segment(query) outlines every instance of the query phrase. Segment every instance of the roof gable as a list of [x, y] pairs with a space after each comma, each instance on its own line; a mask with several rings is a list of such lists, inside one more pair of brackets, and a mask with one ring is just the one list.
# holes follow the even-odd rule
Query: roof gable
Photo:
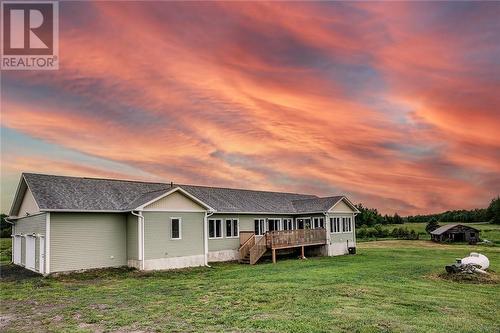
[[215, 210], [208, 205], [186, 191], [179, 187], [175, 187], [165, 193], [146, 203], [134, 209], [155, 210], [169, 210], [186, 211]]

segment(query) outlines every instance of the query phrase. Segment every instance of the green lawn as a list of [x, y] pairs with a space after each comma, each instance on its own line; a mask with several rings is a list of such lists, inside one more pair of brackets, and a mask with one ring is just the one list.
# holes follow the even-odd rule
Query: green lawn
[[[275, 265], [268, 263], [249, 266], [232, 263], [216, 264], [211, 268], [200, 268], [167, 272], [145, 273], [123, 270], [111, 270], [52, 278], [30, 277], [15, 281], [4, 278], [0, 281], [1, 323], [3, 332], [40, 331], [92, 332], [97, 331], [161, 331], [284, 332], [499, 332], [500, 319], [497, 309], [500, 302], [500, 289], [498, 284], [475, 284], [451, 282], [438, 277], [445, 265], [473, 250], [482, 252], [489, 257], [494, 270], [500, 262], [500, 249], [496, 247], [476, 247], [460, 245], [440, 245], [425, 241], [382, 241], [359, 244], [358, 255], [350, 256], [281, 260]], [[3, 275], [13, 268], [3, 265]]]
[[12, 242], [11, 238], [0, 238], [0, 263], [7, 263], [11, 261], [11, 242]]

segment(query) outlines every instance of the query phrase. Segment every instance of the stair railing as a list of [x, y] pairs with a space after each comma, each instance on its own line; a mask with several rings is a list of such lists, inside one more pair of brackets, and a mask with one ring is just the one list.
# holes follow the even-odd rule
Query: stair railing
[[239, 251], [240, 260], [250, 255], [250, 250], [255, 244], [255, 234], [251, 236], [240, 246]]
[[260, 238], [261, 239], [256, 240], [255, 244], [250, 250], [250, 264], [253, 265], [262, 257], [267, 250], [266, 238], [266, 234]]

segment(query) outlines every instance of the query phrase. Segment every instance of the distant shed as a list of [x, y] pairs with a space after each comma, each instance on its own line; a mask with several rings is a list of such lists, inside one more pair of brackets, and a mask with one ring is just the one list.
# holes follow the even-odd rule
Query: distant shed
[[436, 229], [430, 233], [433, 241], [441, 242], [445, 241], [450, 242], [476, 242], [480, 240], [479, 235], [480, 231], [472, 227], [461, 224], [447, 224]]

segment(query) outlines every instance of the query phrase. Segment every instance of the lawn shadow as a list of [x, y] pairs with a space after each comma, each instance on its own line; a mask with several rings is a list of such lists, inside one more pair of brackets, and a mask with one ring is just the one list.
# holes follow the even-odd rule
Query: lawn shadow
[[7, 264], [2, 263], [0, 266], [0, 281], [21, 281], [37, 277], [41, 277], [41, 275], [37, 273], [20, 266], [9, 263]]

